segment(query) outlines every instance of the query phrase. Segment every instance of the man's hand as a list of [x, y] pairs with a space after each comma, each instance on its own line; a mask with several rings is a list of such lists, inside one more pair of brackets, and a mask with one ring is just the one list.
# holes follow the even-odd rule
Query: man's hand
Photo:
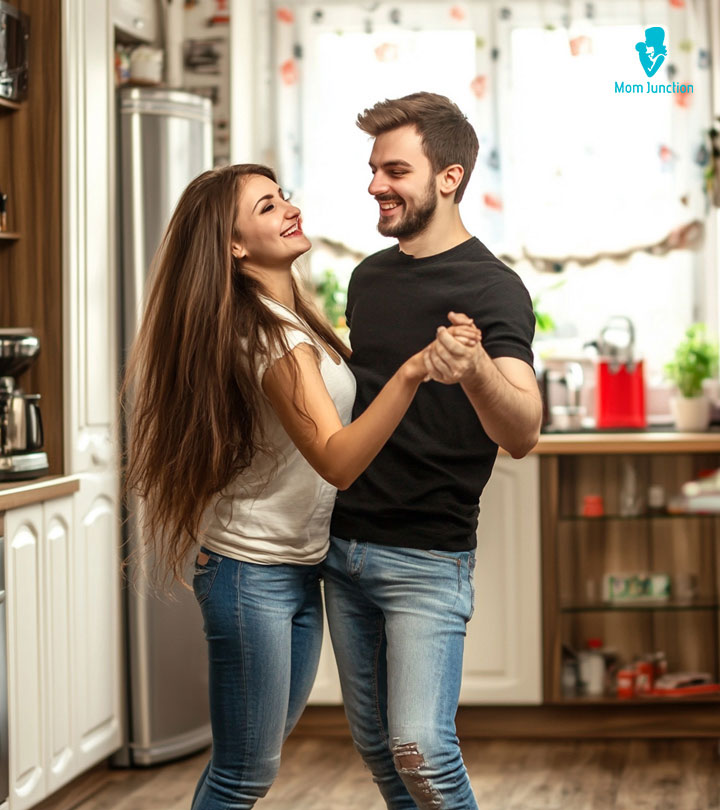
[[[482, 347], [480, 330], [476, 328], [472, 320], [466, 314], [450, 312], [447, 316], [453, 325], [449, 329], [443, 326], [438, 328], [436, 339], [424, 354], [425, 367], [430, 378], [444, 384], [453, 384], [461, 382], [477, 374], [486, 362], [492, 362]], [[471, 328], [478, 338], [473, 346], [457, 339], [457, 331], [460, 326]]]

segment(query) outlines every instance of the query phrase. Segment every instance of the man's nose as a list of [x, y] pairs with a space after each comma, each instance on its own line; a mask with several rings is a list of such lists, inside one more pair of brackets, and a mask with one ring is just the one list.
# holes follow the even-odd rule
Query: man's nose
[[389, 187], [385, 179], [376, 173], [373, 177], [367, 191], [372, 195], [375, 196], [385, 193], [389, 192]]

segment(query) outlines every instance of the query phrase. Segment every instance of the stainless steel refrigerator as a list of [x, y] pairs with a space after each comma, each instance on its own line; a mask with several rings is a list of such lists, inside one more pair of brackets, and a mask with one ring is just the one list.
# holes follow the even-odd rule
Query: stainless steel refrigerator
[[[136, 561], [129, 569], [124, 594], [126, 624], [127, 730], [124, 748], [113, 758], [116, 765], [149, 765], [182, 756], [207, 746], [211, 739], [209, 722], [207, 656], [200, 612], [192, 593], [180, 586], [174, 586], [174, 601], [153, 595], [148, 584], [147, 562]], [[211, 101], [190, 93], [152, 88], [124, 88], [119, 95], [119, 130], [120, 252], [122, 316], [121, 368], [138, 327], [147, 273], [154, 254], [182, 191], [193, 178], [212, 166]], [[125, 527], [125, 552], [129, 554], [142, 543], [141, 528], [134, 516], [138, 505], [130, 502]]]

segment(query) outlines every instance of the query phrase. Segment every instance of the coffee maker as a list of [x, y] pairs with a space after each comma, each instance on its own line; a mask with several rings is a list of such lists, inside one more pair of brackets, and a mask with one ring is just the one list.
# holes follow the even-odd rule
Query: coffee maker
[[25, 394], [16, 384], [16, 378], [29, 368], [40, 349], [39, 339], [29, 329], [0, 329], [0, 482], [34, 479], [48, 473], [48, 456], [43, 450], [43, 428], [39, 406], [40, 394]]

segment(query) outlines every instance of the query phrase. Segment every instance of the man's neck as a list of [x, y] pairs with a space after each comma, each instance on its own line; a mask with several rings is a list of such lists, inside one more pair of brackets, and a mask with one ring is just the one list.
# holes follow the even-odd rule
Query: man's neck
[[420, 233], [407, 239], [402, 238], [398, 240], [400, 251], [417, 259], [428, 257], [442, 253], [453, 248], [469, 239], [471, 235], [464, 226], [456, 206], [451, 210], [445, 217], [439, 210], [426, 229]]

